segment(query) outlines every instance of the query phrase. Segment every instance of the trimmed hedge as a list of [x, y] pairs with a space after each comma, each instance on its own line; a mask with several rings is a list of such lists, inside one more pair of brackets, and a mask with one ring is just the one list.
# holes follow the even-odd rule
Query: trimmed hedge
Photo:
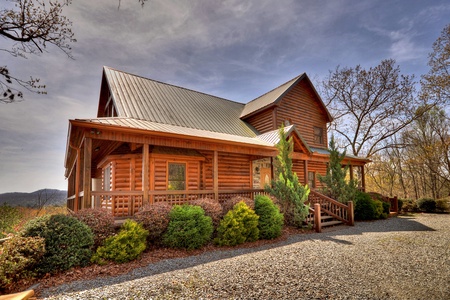
[[115, 233], [114, 226], [114, 217], [106, 209], [92, 208], [87, 209], [83, 209], [75, 213], [74, 212], [74, 217], [81, 221], [85, 224], [91, 229], [94, 236], [94, 249], [95, 249], [102, 245], [105, 239], [111, 236]]
[[258, 195], [255, 199], [255, 212], [259, 217], [258, 225], [259, 233], [259, 237], [262, 239], [273, 239], [281, 235], [282, 230], [284, 222], [284, 216], [280, 213], [279, 209], [272, 201], [268, 196], [262, 196]]
[[436, 211], [436, 202], [434, 199], [430, 198], [422, 198], [417, 201], [417, 205], [419, 209], [420, 210], [427, 213], [432, 213]]
[[211, 238], [214, 229], [211, 217], [205, 215], [204, 210], [199, 206], [185, 204], [183, 205], [175, 205], [170, 213], [170, 220], [168, 228], [163, 237], [163, 244], [172, 248], [182, 248], [190, 250], [199, 248], [206, 244]]
[[45, 241], [45, 254], [37, 265], [37, 270], [39, 274], [50, 273], [67, 270], [75, 266], [85, 266], [89, 263], [92, 253], [91, 249], [94, 243], [93, 235], [91, 230], [87, 225], [75, 218], [67, 215], [57, 214], [59, 215], [47, 215], [30, 220], [25, 226], [22, 235], [26, 237], [42, 237]]
[[217, 230], [217, 238], [214, 239], [214, 242], [219, 245], [234, 246], [249, 241], [255, 241], [259, 239], [259, 235], [258, 222], [259, 216], [242, 201], [236, 204], [224, 217], [221, 221]]
[[199, 206], [202, 208], [207, 216], [211, 217], [213, 224], [214, 228], [216, 228], [219, 224], [223, 216], [223, 209], [221, 204], [213, 199], [207, 198], [201, 198], [203, 199], [198, 199], [189, 201], [189, 205]]
[[136, 259], [146, 248], [146, 239], [149, 232], [143, 228], [142, 225], [133, 220], [129, 219], [122, 225], [120, 232], [116, 235], [110, 237], [105, 240], [104, 246], [99, 247], [92, 258], [92, 262], [103, 264], [105, 259], [106, 260], [114, 261], [118, 263], [124, 263]]
[[170, 220], [169, 214], [172, 209], [172, 205], [168, 203], [164, 202], [158, 202], [153, 204], [142, 207], [140, 211], [135, 214], [134, 219], [144, 227], [148, 232], [147, 242], [150, 244], [160, 244], [163, 235], [166, 231], [168, 227]]

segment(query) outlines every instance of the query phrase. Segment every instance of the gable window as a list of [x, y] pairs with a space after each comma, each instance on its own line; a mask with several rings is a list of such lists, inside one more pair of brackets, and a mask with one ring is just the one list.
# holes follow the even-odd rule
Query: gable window
[[168, 190], [185, 190], [186, 184], [186, 164], [182, 163], [169, 163], [168, 166]]
[[315, 188], [316, 186], [315, 178], [316, 176], [315, 172], [310, 172], [309, 170], [308, 175], [308, 184], [310, 188]]
[[322, 144], [324, 143], [323, 138], [323, 128], [319, 127], [314, 127], [314, 142], [317, 144]]

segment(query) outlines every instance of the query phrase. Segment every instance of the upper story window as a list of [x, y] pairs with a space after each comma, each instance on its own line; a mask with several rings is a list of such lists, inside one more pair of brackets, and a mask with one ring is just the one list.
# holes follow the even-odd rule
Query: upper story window
[[319, 127], [314, 127], [314, 142], [317, 144], [324, 144], [323, 133], [323, 128]]
[[104, 114], [105, 117], [117, 117], [117, 113], [113, 102], [112, 100], [112, 96], [111, 95], [108, 99], [108, 101], [105, 107]]
[[186, 164], [182, 163], [168, 163], [168, 190], [185, 190], [186, 184]]

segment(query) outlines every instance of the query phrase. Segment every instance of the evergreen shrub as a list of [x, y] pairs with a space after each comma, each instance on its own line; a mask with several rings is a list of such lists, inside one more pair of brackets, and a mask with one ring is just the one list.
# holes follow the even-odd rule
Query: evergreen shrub
[[47, 215], [33, 219], [25, 224], [22, 235], [26, 237], [42, 237], [45, 241], [45, 253], [41, 260], [37, 263], [37, 271], [41, 274], [67, 270], [75, 266], [84, 266], [89, 263], [92, 253], [91, 249], [94, 243], [93, 235], [91, 230], [87, 225], [75, 218], [67, 215], [58, 214], [56, 215]]
[[405, 212], [417, 212], [418, 210], [417, 202], [415, 200], [411, 199], [407, 199], [403, 201], [402, 211], [403, 210]]
[[210, 241], [213, 231], [213, 226], [211, 217], [205, 215], [204, 210], [199, 206], [185, 204], [183, 205], [175, 205], [172, 209], [169, 215], [170, 216], [170, 220], [167, 231], [163, 236], [163, 244], [172, 248], [182, 248], [190, 250], [200, 248], [208, 242]]
[[45, 240], [40, 237], [25, 237], [15, 236], [10, 239], [0, 244], [0, 290], [1, 290], [14, 283], [22, 279], [28, 279], [36, 276], [36, 263], [42, 258], [45, 253]]
[[225, 245], [228, 246], [234, 246], [249, 241], [249, 242], [259, 240], [259, 235], [258, 222], [259, 216], [243, 202], [239, 202], [227, 213], [221, 221], [217, 230], [217, 236], [214, 240], [215, 243], [221, 246]]
[[202, 198], [204, 199], [199, 199], [193, 200], [189, 202], [190, 205], [199, 206], [202, 208], [207, 216], [211, 217], [213, 224], [214, 228], [216, 228], [219, 224], [223, 216], [223, 209], [221, 204], [213, 199], [207, 198]]
[[273, 239], [281, 235], [282, 230], [284, 222], [284, 216], [280, 213], [279, 209], [272, 201], [268, 196], [261, 196], [259, 195], [255, 197], [255, 212], [259, 217], [258, 223], [259, 235], [260, 239]]
[[[376, 211], [375, 215], [373, 219], [385, 219], [388, 217], [388, 213], [387, 215], [384, 210], [385, 208], [384, 204], [385, 202], [378, 200], [371, 200], [375, 202]], [[388, 207], [389, 209], [389, 206]]]
[[128, 218], [122, 226], [118, 234], [110, 237], [105, 240], [104, 245], [98, 248], [92, 258], [92, 262], [100, 264], [104, 264], [106, 260], [113, 261], [120, 263], [131, 261], [139, 257], [142, 252], [146, 249], [146, 242], [148, 231], [144, 229], [142, 225], [133, 220], [129, 219]]
[[446, 198], [442, 199], [436, 200], [436, 211], [441, 213], [450, 212], [449, 198]]
[[232, 197], [226, 200], [222, 203], [223, 213], [222, 217], [223, 216], [231, 210], [233, 209], [236, 204], [243, 201], [250, 209], [254, 210], [255, 206], [255, 201], [250, 198], [239, 196], [234, 196], [236, 197]]
[[162, 237], [168, 226], [170, 221], [169, 214], [172, 209], [172, 205], [168, 203], [164, 202], [159, 202], [152, 204], [143, 206], [140, 211], [135, 214], [134, 219], [143, 226], [144, 229], [148, 230], [148, 234], [147, 241], [150, 244], [160, 244]]
[[422, 198], [417, 201], [418, 210], [429, 213], [432, 213], [436, 211], [436, 202], [434, 199], [430, 198]]
[[398, 199], [398, 212], [401, 212], [403, 208], [404, 201], [402, 199]]
[[75, 213], [74, 212], [74, 217], [81, 221], [85, 224], [91, 229], [94, 236], [94, 249], [95, 249], [102, 245], [105, 239], [111, 236], [115, 233], [114, 226], [114, 216], [105, 209], [93, 208], [83, 209]]
[[[372, 199], [369, 194], [362, 192], [357, 192], [355, 198], [355, 209], [354, 207], [355, 220], [370, 220], [377, 219], [377, 207], [376, 203]], [[381, 205], [381, 212], [382, 210], [382, 203]]]

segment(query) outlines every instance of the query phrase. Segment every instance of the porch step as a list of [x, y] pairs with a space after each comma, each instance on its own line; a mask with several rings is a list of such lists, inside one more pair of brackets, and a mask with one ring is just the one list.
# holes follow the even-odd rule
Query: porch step
[[321, 225], [322, 227], [326, 227], [338, 225], [339, 225], [344, 223], [341, 221], [336, 220], [332, 221], [322, 222]]

